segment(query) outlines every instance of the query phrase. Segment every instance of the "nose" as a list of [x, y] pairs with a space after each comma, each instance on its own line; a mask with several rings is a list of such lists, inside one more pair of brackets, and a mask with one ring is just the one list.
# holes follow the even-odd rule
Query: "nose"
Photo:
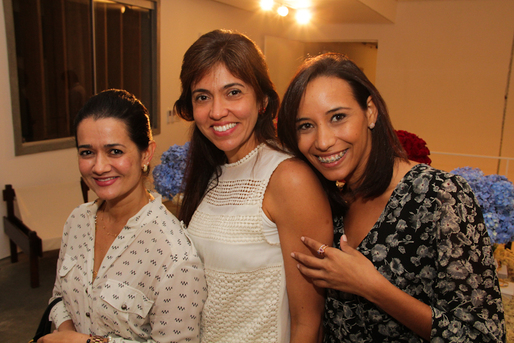
[[315, 145], [318, 150], [322, 151], [326, 151], [335, 144], [336, 138], [334, 132], [329, 128], [323, 125], [319, 125], [317, 130], [316, 139]]
[[96, 175], [101, 175], [111, 170], [111, 167], [110, 162], [108, 157], [101, 153], [98, 153], [96, 157], [95, 162], [92, 169], [93, 173], [98, 174]]
[[224, 101], [218, 97], [215, 97], [213, 101], [211, 110], [210, 111], [210, 118], [214, 120], [219, 120], [223, 118], [227, 115], [228, 111], [227, 107]]

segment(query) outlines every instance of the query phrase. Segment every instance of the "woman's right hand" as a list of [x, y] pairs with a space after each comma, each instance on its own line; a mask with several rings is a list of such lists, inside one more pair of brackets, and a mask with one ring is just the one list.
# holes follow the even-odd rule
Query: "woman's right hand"
[[[347, 244], [346, 235], [341, 238], [341, 250], [329, 247], [325, 249], [324, 258], [318, 258], [299, 253], [293, 253], [292, 256], [299, 262], [298, 267], [301, 273], [310, 278], [316, 286], [334, 289], [361, 296], [374, 303], [423, 338], [429, 341], [431, 332], [432, 314], [431, 308], [427, 305], [407, 294], [392, 284], [376, 270], [372, 262], [358, 251]], [[303, 243], [316, 252], [322, 244], [304, 236]]]
[[[301, 273], [312, 280], [315, 285], [319, 287], [335, 289], [341, 291], [358, 295], [367, 298], [368, 294], [373, 294], [371, 288], [377, 284], [378, 279], [383, 277], [375, 268], [371, 261], [355, 249], [349, 246], [346, 241], [346, 236], [343, 235], [340, 242], [341, 250], [335, 248], [327, 247], [323, 258], [318, 258], [295, 252], [291, 256], [301, 263], [297, 266]], [[305, 245], [316, 252], [322, 244], [311, 238], [307, 237], [302, 238]]]
[[67, 342], [74, 343], [86, 343], [89, 336], [85, 334], [77, 333], [72, 320], [67, 320], [59, 325], [58, 329], [49, 334], [42, 337], [36, 343], [63, 343]]
[[89, 337], [88, 335], [79, 333], [75, 331], [58, 331], [56, 330], [52, 333], [44, 336], [39, 339], [36, 343], [86, 343]]

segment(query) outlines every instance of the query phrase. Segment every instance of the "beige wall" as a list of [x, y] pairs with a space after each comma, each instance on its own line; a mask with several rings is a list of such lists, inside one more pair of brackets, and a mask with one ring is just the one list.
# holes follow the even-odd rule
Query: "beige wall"
[[[190, 44], [201, 34], [216, 28], [237, 29], [247, 34], [263, 48], [265, 35], [307, 41], [378, 41], [376, 84], [383, 94], [388, 104], [396, 127], [416, 133], [426, 139], [431, 150], [486, 155], [498, 155], [504, 99], [514, 28], [514, 0], [422, 1], [399, 2], [395, 25], [335, 25], [300, 29], [282, 20], [270, 19], [209, 0], [161, 0], [161, 99], [162, 131], [156, 138], [159, 154], [174, 143], [183, 144], [187, 139], [187, 124], [181, 121], [166, 125], [165, 111], [172, 106], [180, 91], [178, 79], [182, 55]], [[73, 181], [79, 178], [74, 149], [15, 157], [14, 152], [3, 6], [0, 6], [0, 103], [4, 106], [0, 118], [0, 187], [9, 182], [17, 187]], [[504, 154], [514, 158], [514, 96], [506, 114], [508, 129], [504, 138]], [[433, 156], [435, 166], [445, 169], [468, 165], [467, 161], [456, 163], [458, 159]], [[0, 222], [0, 258], [9, 255], [8, 242]], [[0, 215], [5, 215], [5, 206], [1, 205]], [[157, 155], [154, 159], [154, 165], [160, 161]], [[510, 94], [514, 95], [514, 80]], [[514, 161], [510, 167], [514, 173]]]
[[376, 75], [377, 51], [375, 43], [352, 42], [305, 42], [278, 37], [266, 36], [264, 51], [267, 60], [271, 78], [272, 78], [278, 93], [282, 97], [287, 89], [290, 81], [305, 58], [315, 56], [321, 53], [330, 52], [337, 52], [344, 53], [356, 63], [367, 76], [371, 82], [375, 83]]
[[[333, 40], [378, 40], [378, 51], [376, 84], [387, 102], [395, 127], [415, 133], [425, 139], [431, 151], [466, 154], [499, 156], [502, 119], [505, 103], [504, 97], [507, 83], [514, 29], [514, 0], [469, 0], [465, 1], [419, 1], [399, 2], [395, 25], [339, 25], [327, 26], [309, 33], [307, 39], [314, 41], [329, 37]], [[441, 169], [450, 170], [460, 166], [478, 166], [487, 173], [496, 173], [496, 160], [469, 158], [433, 154], [433, 165]], [[507, 109], [503, 141], [503, 156], [514, 157], [514, 82], [510, 84], [510, 102]], [[509, 178], [514, 181], [514, 160], [509, 167]]]

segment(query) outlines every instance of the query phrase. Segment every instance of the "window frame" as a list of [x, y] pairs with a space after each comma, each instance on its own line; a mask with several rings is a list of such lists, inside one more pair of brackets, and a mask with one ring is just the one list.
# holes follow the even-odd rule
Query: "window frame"
[[[3, 0], [6, 34], [7, 50], [12, 112], [15, 156], [19, 156], [44, 152], [71, 148], [75, 147], [75, 139], [73, 136], [32, 142], [23, 142], [20, 104], [19, 83], [17, 65], [16, 48], [12, 0]], [[160, 66], [159, 62], [160, 50], [159, 22], [160, 12], [160, 0], [109, 0], [114, 2], [126, 5], [132, 5], [152, 10], [154, 11], [151, 17], [151, 37], [152, 61], [151, 72], [153, 76], [152, 81], [152, 98], [153, 108], [150, 109], [152, 118], [151, 122], [153, 135], [158, 135], [160, 132], [160, 91], [159, 87], [160, 81]], [[95, 56], [96, 46], [95, 48], [94, 15], [94, 0], [90, 0], [91, 5], [92, 35], [92, 55], [93, 77], [96, 81], [97, 62]], [[96, 83], [94, 80], [93, 84], [93, 93], [96, 94], [99, 90], [96, 89]]]

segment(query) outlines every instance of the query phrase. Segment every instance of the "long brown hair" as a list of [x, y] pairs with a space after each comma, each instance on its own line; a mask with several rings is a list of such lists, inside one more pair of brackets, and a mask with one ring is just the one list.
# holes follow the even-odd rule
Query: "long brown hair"
[[327, 53], [307, 60], [301, 66], [291, 82], [284, 96], [278, 117], [278, 136], [281, 143], [295, 155], [309, 164], [319, 177], [328, 193], [334, 210], [344, 204], [335, 183], [328, 180], [312, 166], [299, 150], [296, 123], [296, 118], [301, 101], [307, 86], [314, 79], [321, 76], [336, 77], [346, 81], [350, 85], [354, 97], [363, 111], [367, 110], [367, 100], [370, 96], [377, 109], [378, 114], [372, 134], [372, 147], [366, 167], [357, 188], [351, 190], [351, 195], [371, 199], [379, 196], [386, 190], [391, 181], [396, 158], [407, 159], [406, 155], [400, 143], [392, 125], [385, 102], [376, 88], [359, 68], [347, 56], [337, 53]]
[[[258, 103], [267, 105], [264, 112], [260, 112], [254, 130], [258, 142], [262, 143], [277, 138], [273, 121], [277, 114], [279, 103], [279, 97], [269, 76], [268, 68], [263, 54], [256, 44], [247, 36], [235, 31], [225, 30], [215, 30], [201, 36], [186, 52], [183, 59], [180, 77], [182, 88], [181, 94], [174, 106], [176, 113], [182, 118], [188, 121], [193, 121], [192, 86], [208, 73], [216, 66], [223, 65], [236, 77], [249, 84], [255, 92]], [[189, 152], [185, 175], [185, 191], [179, 218], [188, 225], [194, 212], [199, 205], [213, 176], [217, 179], [220, 174], [220, 166], [227, 162], [226, 155], [204, 136], [197, 127], [193, 124]]]

